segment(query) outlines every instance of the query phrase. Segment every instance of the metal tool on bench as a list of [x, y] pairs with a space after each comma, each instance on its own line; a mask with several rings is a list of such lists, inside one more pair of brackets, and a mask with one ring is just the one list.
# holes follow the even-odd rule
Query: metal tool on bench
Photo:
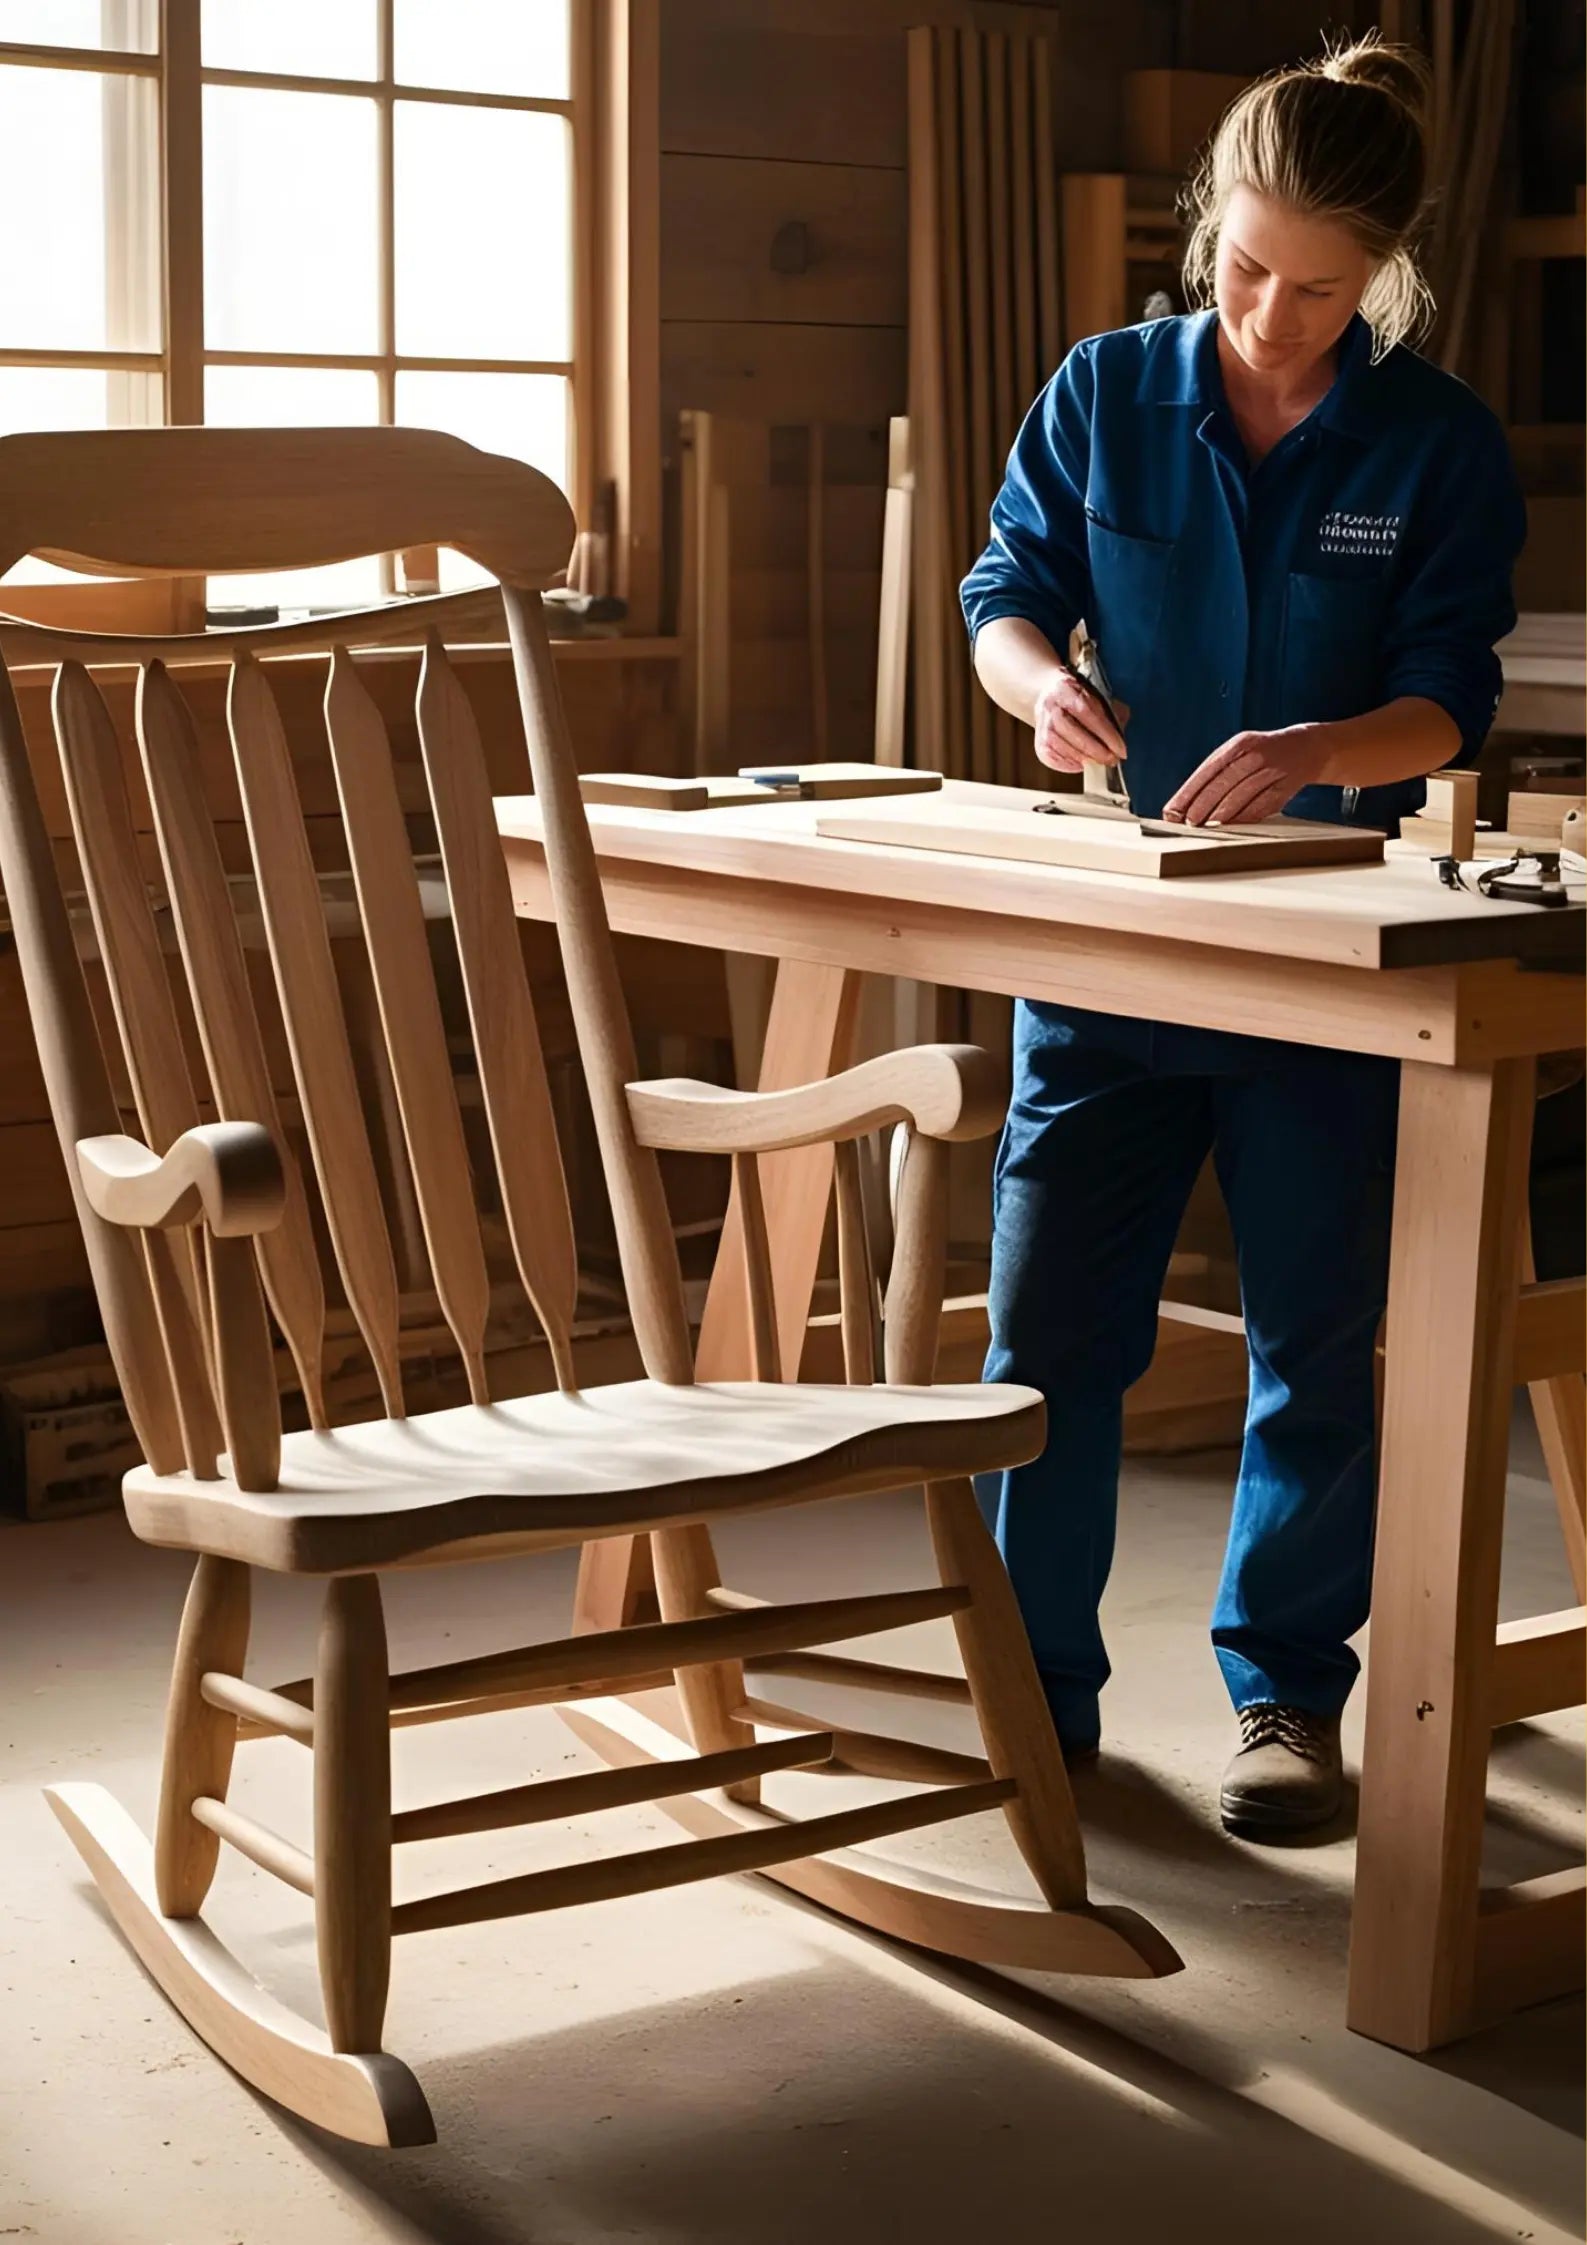
[[[1072, 640], [1073, 661], [1066, 666], [1093, 698], [1100, 702], [1110, 723], [1117, 726], [1112, 689], [1103, 665], [1099, 647], [1082, 620]], [[1083, 778], [1084, 792], [1089, 796], [1106, 801], [1125, 811], [1131, 809], [1127, 781], [1119, 765], [1087, 761]]]
[[[1519, 850], [1509, 858], [1487, 864], [1468, 884], [1462, 860], [1450, 853], [1433, 859], [1442, 885], [1502, 901], [1534, 904], [1544, 908], [1560, 908], [1572, 901], [1562, 864], [1562, 857], [1574, 857], [1574, 853], [1553, 849]], [[1574, 871], [1578, 878], [1582, 869], [1578, 860]]]

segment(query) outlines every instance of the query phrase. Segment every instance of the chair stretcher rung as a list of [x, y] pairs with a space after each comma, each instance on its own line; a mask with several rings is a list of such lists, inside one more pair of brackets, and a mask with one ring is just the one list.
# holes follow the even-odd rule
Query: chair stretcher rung
[[[822, 1652], [797, 1652], [784, 1657], [751, 1657], [744, 1662], [749, 1674], [770, 1672], [797, 1680], [829, 1683], [960, 1705], [973, 1705], [972, 1690], [964, 1677]], [[706, 1593], [709, 1602], [733, 1613], [762, 1610], [768, 1602], [726, 1587], [714, 1587]]]
[[885, 1802], [757, 1830], [620, 1855], [443, 1893], [399, 1905], [392, 1912], [392, 1933], [411, 1933], [637, 1894], [718, 1876], [758, 1870], [1002, 1806], [1017, 1790], [1010, 1779]]
[[890, 1736], [836, 1727], [817, 1717], [752, 1696], [733, 1712], [740, 1719], [779, 1731], [822, 1731], [832, 1739], [830, 1767], [831, 1772], [916, 1784], [955, 1785], [988, 1780], [992, 1773], [986, 1759]]
[[[393, 1675], [389, 1701], [394, 1711], [503, 1694], [542, 1692], [548, 1700], [579, 1693], [605, 1695], [640, 1675], [842, 1640], [953, 1614], [969, 1604], [968, 1590], [956, 1585], [838, 1599], [758, 1606], [755, 1610], [597, 1632]], [[311, 1683], [300, 1680], [280, 1688], [275, 1697], [294, 1701], [311, 1696]]]
[[194, 1819], [267, 1872], [311, 1897], [315, 1888], [314, 1864], [307, 1854], [271, 1830], [235, 1810], [222, 1800], [202, 1795], [193, 1801], [191, 1811]]
[[530, 1824], [655, 1801], [708, 1787], [719, 1787], [780, 1770], [820, 1765], [832, 1757], [833, 1734], [810, 1725], [798, 1736], [661, 1765], [624, 1769], [605, 1769], [398, 1812], [392, 1818], [392, 1841], [402, 1843]]
[[314, 1719], [310, 1708], [282, 1692], [268, 1690], [222, 1672], [209, 1671], [201, 1679], [201, 1695], [208, 1704], [234, 1714], [249, 1726], [247, 1736], [284, 1735], [303, 1745], [313, 1745]]

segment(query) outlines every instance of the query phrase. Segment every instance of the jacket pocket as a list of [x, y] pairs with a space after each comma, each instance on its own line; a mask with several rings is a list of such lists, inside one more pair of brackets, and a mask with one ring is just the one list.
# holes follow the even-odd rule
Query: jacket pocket
[[1155, 674], [1162, 661], [1159, 627], [1176, 546], [1170, 542], [1126, 535], [1101, 522], [1088, 510], [1087, 535], [1095, 612], [1086, 619], [1100, 649], [1102, 662], [1115, 695], [1136, 711], [1150, 702]]
[[1338, 720], [1363, 714], [1381, 701], [1382, 643], [1386, 606], [1386, 585], [1382, 576], [1338, 577], [1292, 572], [1287, 583], [1282, 670], [1283, 724]]

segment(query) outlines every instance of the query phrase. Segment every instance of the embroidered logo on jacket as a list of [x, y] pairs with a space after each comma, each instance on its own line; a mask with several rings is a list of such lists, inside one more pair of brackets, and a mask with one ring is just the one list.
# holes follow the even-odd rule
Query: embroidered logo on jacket
[[1332, 509], [1323, 516], [1319, 525], [1319, 550], [1322, 555], [1385, 560], [1392, 556], [1405, 518], [1399, 514], [1371, 514]]

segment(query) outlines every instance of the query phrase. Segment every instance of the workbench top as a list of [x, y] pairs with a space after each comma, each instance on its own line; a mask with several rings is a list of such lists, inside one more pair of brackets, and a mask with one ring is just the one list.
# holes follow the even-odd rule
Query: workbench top
[[[872, 897], [879, 903], [934, 905], [1296, 960], [1380, 970], [1503, 960], [1545, 961], [1569, 972], [1583, 957], [1584, 907], [1550, 910], [1446, 890], [1428, 861], [1401, 858], [1379, 865], [1221, 874], [1172, 882], [856, 842], [818, 835], [815, 824], [832, 806], [813, 802], [769, 802], [749, 808], [675, 813], [596, 804], [588, 814], [598, 856], [727, 879]], [[499, 797], [496, 808], [503, 841], [540, 842], [539, 809], [533, 797]], [[1010, 808], [1036, 799], [1027, 791], [948, 780], [938, 801]]]

